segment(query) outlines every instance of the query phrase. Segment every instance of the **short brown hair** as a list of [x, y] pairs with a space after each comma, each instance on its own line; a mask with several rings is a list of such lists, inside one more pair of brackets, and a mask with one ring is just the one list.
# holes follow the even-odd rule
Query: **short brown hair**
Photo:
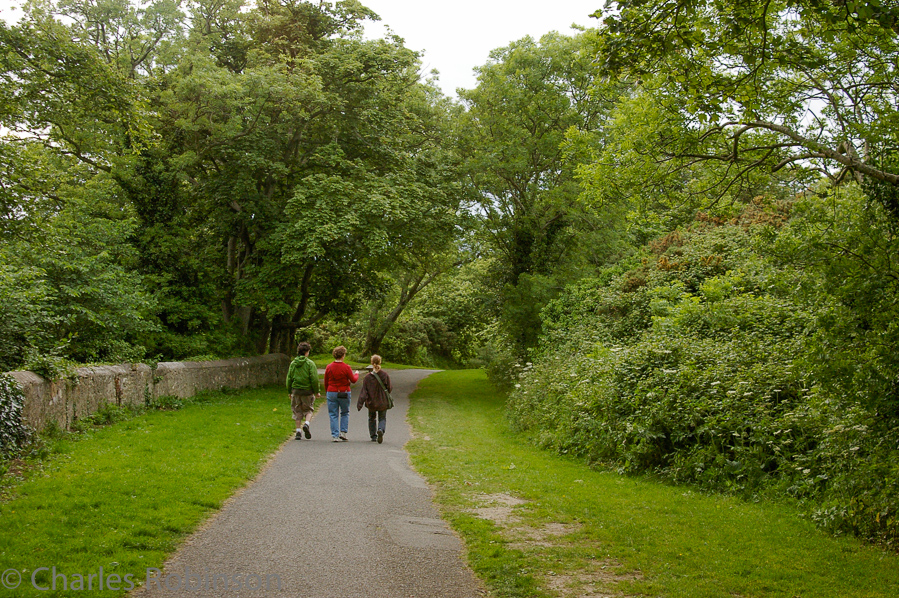
[[308, 354], [311, 350], [311, 345], [307, 342], [304, 341], [299, 343], [297, 347], [298, 355], [303, 355]]
[[347, 349], [342, 345], [334, 348], [332, 352], [334, 359], [340, 359], [344, 357], [347, 353]]

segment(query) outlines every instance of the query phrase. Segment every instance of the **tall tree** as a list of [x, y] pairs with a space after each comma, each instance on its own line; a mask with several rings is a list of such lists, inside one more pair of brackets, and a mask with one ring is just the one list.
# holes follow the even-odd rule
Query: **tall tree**
[[[13, 28], [0, 23], [0, 124], [42, 145], [47, 153], [84, 164], [76, 172], [84, 179], [118, 187], [113, 194], [128, 214], [127, 240], [137, 250], [116, 255], [142, 276], [140, 287], [151, 292], [162, 330], [148, 342], [154, 355], [173, 357], [223, 350], [221, 331], [233, 330], [246, 341], [242, 350], [287, 350], [295, 329], [327, 315], [344, 315], [375, 294], [386, 254], [428, 242], [410, 223], [424, 224], [421, 230], [451, 230], [457, 199], [451, 161], [440, 156], [439, 118], [447, 108], [428, 86], [419, 82], [419, 58], [396, 38], [362, 40], [362, 21], [378, 17], [354, 0], [333, 2], [265, 1], [246, 7], [240, 0], [181, 2], [159, 0], [139, 5], [124, 1], [49, 0], [31, 4], [25, 22]], [[19, 226], [15, 204], [4, 179], [0, 191], [10, 226]], [[37, 193], [38, 203], [52, 213], [58, 207]]]
[[13, 309], [7, 316], [14, 325], [14, 352], [4, 351], [3, 361], [18, 368], [31, 351], [57, 354], [83, 361], [140, 358], [145, 337], [154, 328], [151, 302], [133, 271], [135, 255], [128, 239], [135, 225], [134, 215], [115, 180], [149, 141], [150, 133], [139, 86], [74, 34], [74, 28], [53, 18], [50, 4], [35, 3], [17, 26], [0, 25], [0, 127], [11, 132], [0, 141], [0, 153], [5, 159], [0, 184], [5, 219], [0, 234], [4, 242], [0, 265], [8, 277], [26, 286], [3, 303], [14, 306], [16, 297], [29, 296], [34, 303], [28, 310]]
[[173, 98], [165, 103], [171, 113], [160, 127], [189, 186], [190, 203], [207, 218], [201, 229], [217, 238], [219, 282], [225, 321], [237, 319], [244, 333], [255, 338], [257, 350], [289, 351], [295, 331], [325, 317], [346, 315], [377, 292], [378, 270], [386, 267], [385, 255], [393, 255], [393, 268], [412, 247], [444, 238], [445, 234], [426, 236], [423, 231], [451, 230], [458, 200], [449, 160], [440, 156], [441, 118], [447, 107], [435, 92], [419, 81], [419, 58], [396, 38], [365, 41], [358, 35], [363, 20], [377, 17], [356, 2], [314, 3], [264, 2], [251, 12], [195, 13], [194, 19], [211, 26], [195, 26], [186, 58], [164, 78]]
[[748, 203], [758, 196], [782, 197], [794, 194], [818, 176], [806, 169], [772, 173], [762, 168], [748, 169], [736, 176], [734, 164], [722, 161], [677, 159], [664, 153], [676, 145], [681, 147], [698, 134], [687, 115], [677, 108], [682, 106], [656, 78], [646, 77], [640, 84], [625, 87], [614, 108], [597, 130], [569, 132], [566, 150], [577, 165], [577, 176], [582, 186], [581, 201], [591, 210], [599, 214], [605, 226], [615, 231], [618, 243], [624, 246], [638, 247], [681, 226], [688, 226], [700, 211], [712, 217], [730, 219], [740, 213]]
[[587, 130], [595, 128], [610, 105], [600, 94], [594, 93], [593, 57], [588, 48], [589, 31], [573, 37], [550, 33], [538, 42], [528, 37], [492, 52], [490, 61], [478, 69], [478, 87], [459, 93], [469, 116], [460, 143], [467, 157], [467, 175], [478, 196], [478, 205], [499, 270], [495, 277], [499, 302], [496, 306], [519, 353], [535, 343], [539, 326], [539, 309], [559, 283], [554, 278], [571, 269], [577, 253], [574, 232], [585, 216], [577, 202], [579, 191], [572, 164], [565, 160], [562, 146], [568, 129]]

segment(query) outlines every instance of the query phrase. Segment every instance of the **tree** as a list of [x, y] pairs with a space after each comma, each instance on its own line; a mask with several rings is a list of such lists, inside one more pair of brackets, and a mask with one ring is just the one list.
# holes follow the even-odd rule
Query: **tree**
[[[167, 348], [160, 348], [158, 335], [167, 333], [152, 325], [148, 306], [153, 304], [162, 323], [177, 328], [180, 323], [196, 316], [172, 315], [172, 285], [156, 283], [170, 279], [167, 266], [197, 253], [192, 248], [157, 259], [150, 247], [173, 238], [190, 239], [190, 234], [177, 225], [177, 208], [164, 210], [153, 198], [165, 193], [157, 188], [164, 173], [148, 159], [162, 155], [148, 102], [151, 76], [165, 62], [160, 58], [180, 39], [183, 16], [176, 3], [161, 1], [137, 7], [121, 1], [105, 2], [33, 2], [26, 11], [26, 18], [15, 28], [0, 25], [0, 33], [9, 50], [0, 57], [0, 95], [5, 98], [2, 124], [14, 133], [6, 148], [25, 148], [12, 156], [7, 179], [24, 204], [15, 221], [19, 228], [28, 226], [41, 228], [43, 239], [32, 235], [27, 242], [44, 241], [43, 251], [32, 250], [48, 262], [54, 254], [47, 246], [64, 241], [72, 244], [46, 272], [57, 309], [65, 311], [68, 301], [85, 304], [93, 293], [92, 307], [81, 315], [94, 324], [80, 327], [77, 341], [70, 341], [66, 327], [52, 327], [56, 340], [42, 351], [65, 345], [64, 354], [82, 360], [140, 358], [139, 344], [148, 348], [157, 356], [174, 356]], [[92, 326], [111, 316], [136, 325], [120, 327], [106, 321], [101, 342], [85, 346]], [[194, 279], [182, 280], [182, 289], [203, 287]], [[60, 241], [53, 234], [63, 234], [63, 227], [71, 227], [69, 239]], [[157, 227], [146, 223], [148, 217], [166, 221]], [[40, 162], [28, 158], [42, 152]], [[78, 328], [75, 320], [67, 323], [68, 328]], [[109, 349], [118, 341], [121, 349]], [[148, 287], [154, 300], [144, 294]], [[128, 202], [137, 197], [146, 201]]]
[[[451, 237], [458, 201], [452, 159], [442, 156], [439, 121], [448, 105], [419, 80], [419, 58], [396, 38], [362, 40], [362, 21], [378, 17], [354, 0], [333, 2], [265, 1], [246, 8], [241, 1], [180, 3], [162, 0], [137, 5], [121, 0], [100, 3], [71, 0], [32, 2], [21, 25], [0, 25], [0, 124], [56, 159], [40, 176], [66, 179], [66, 167], [85, 184], [77, 204], [31, 180], [32, 192], [12, 185], [13, 176], [28, 163], [7, 144], [0, 152], [15, 158], [0, 186], [3, 214], [10, 229], [28, 228], [41, 213], [49, 218], [77, 212], [84, 227], [117, 248], [92, 276], [101, 282], [124, 267], [141, 275], [133, 290], [153, 308], [162, 329], [142, 331], [153, 356], [178, 357], [222, 351], [289, 351], [295, 330], [329, 315], [343, 317], [377, 294], [386, 255], [403, 253], [392, 265], [415, 266], [409, 255], [426, 242], [438, 240], [441, 251]], [[115, 227], [109, 214], [84, 214], [94, 194], [103, 207], [119, 202], [123, 226]], [[142, 318], [146, 308], [132, 297]], [[230, 332], [244, 342], [229, 342]]]
[[702, 162], [720, 165], [719, 190], [727, 190], [758, 168], [776, 172], [786, 168], [811, 169], [836, 181], [869, 178], [899, 186], [899, 173], [888, 159], [896, 146], [898, 117], [895, 63], [899, 55], [897, 20], [899, 9], [894, 3], [811, 0], [767, 0], [763, 2], [688, 0], [656, 0], [648, 1], [607, 2], [605, 19], [598, 38], [597, 53], [602, 72], [635, 82], [657, 81], [661, 92], [652, 96], [668, 110], [683, 115], [689, 134], [659, 140], [655, 160], [675, 170]]
[[786, 198], [815, 179], [814, 173], [799, 171], [772, 173], [762, 169], [748, 169], [737, 176], [733, 175], [734, 164], [708, 160], [678, 160], [665, 153], [676, 147], [685, 147], [698, 133], [691, 125], [690, 118], [677, 108], [677, 100], [670, 97], [663, 84], [647, 77], [641, 84], [626, 87], [608, 116], [595, 131], [570, 131], [566, 148], [571, 160], [577, 162], [577, 176], [582, 188], [580, 199], [589, 209], [598, 213], [606, 227], [615, 233], [608, 236], [620, 246], [637, 248], [682, 226], [689, 226], [699, 212], [721, 219], [732, 219], [758, 196]]
[[135, 225], [134, 215], [122, 198], [117, 185], [107, 173], [93, 173], [93, 167], [70, 156], [60, 155], [33, 141], [10, 139], [0, 145], [13, 162], [6, 166], [16, 178], [5, 180], [6, 201], [12, 206], [10, 218], [0, 226], [3, 249], [0, 253], [0, 301], [3, 305], [3, 340], [0, 344], [0, 361], [6, 369], [18, 368], [37, 353], [57, 355], [81, 361], [135, 359], [143, 356], [142, 340], [154, 329], [153, 305], [134, 272], [135, 253], [128, 240]]
[[417, 296], [437, 279], [463, 264], [467, 259], [454, 252], [447, 252], [420, 256], [408, 255], [392, 272], [388, 270], [394, 291], [375, 298], [369, 305], [369, 319], [363, 351], [364, 355], [380, 353], [382, 342], [396, 322]]
[[[469, 181], [478, 194], [478, 205], [491, 250], [497, 253], [495, 278], [498, 313], [507, 313], [504, 323], [519, 354], [536, 342], [539, 309], [558, 287], [556, 278], [577, 269], [575, 232], [587, 218], [577, 201], [579, 190], [572, 164], [565, 160], [562, 146], [567, 131], [595, 129], [609, 105], [602, 95], [591, 91], [594, 84], [592, 57], [587, 43], [591, 34], [587, 32], [571, 37], [550, 33], [537, 42], [528, 37], [492, 52], [490, 61], [478, 69], [478, 87], [460, 93], [469, 118], [461, 139], [462, 152], [469, 157], [466, 165]], [[529, 292], [515, 291], [524, 277], [528, 279]], [[525, 318], [511, 315], [526, 310]]]
[[493, 298], [488, 296], [488, 290], [484, 282], [491, 271], [486, 259], [476, 258], [451, 271], [422, 292], [419, 301], [412, 311], [411, 317], [423, 320], [432, 320], [441, 322], [452, 339], [451, 349], [446, 357], [461, 364], [477, 357], [479, 350], [483, 347], [488, 329], [496, 323], [489, 310], [483, 308]]

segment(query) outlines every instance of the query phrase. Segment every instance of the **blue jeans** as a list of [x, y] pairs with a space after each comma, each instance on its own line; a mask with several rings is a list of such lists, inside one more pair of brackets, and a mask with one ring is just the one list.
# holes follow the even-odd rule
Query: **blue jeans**
[[346, 434], [348, 430], [348, 420], [349, 408], [351, 397], [349, 392], [345, 393], [347, 398], [338, 398], [338, 393], [330, 391], [326, 393], [328, 410], [330, 422], [330, 430], [333, 438], [338, 437], [340, 433]]
[[377, 430], [381, 430], [382, 434], [386, 432], [386, 426], [387, 410], [378, 411], [370, 410], [368, 412], [368, 423], [370, 435], [373, 440], [377, 437]]

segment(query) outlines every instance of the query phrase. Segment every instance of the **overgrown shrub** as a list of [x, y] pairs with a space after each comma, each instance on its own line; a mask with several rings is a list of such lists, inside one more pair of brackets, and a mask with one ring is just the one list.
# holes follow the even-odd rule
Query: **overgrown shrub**
[[0, 250], [0, 371], [9, 371], [21, 368], [28, 350], [42, 350], [52, 344], [49, 331], [57, 324], [59, 318], [49, 313], [47, 303], [50, 292], [38, 268], [18, 268], [6, 263], [6, 256]]
[[61, 356], [55, 351], [40, 352], [30, 347], [25, 353], [26, 357], [21, 369], [33, 372], [48, 380], [53, 381], [72, 376], [77, 365], [76, 363], [66, 358]]
[[513, 396], [512, 407], [516, 421], [524, 427], [537, 430], [540, 443], [601, 462], [614, 463], [623, 472], [652, 471], [678, 482], [690, 482], [713, 488], [752, 493], [784, 476], [793, 476], [794, 454], [808, 449], [821, 426], [803, 406], [804, 388], [798, 374], [788, 370], [798, 348], [781, 342], [782, 352], [767, 351], [775, 338], [768, 336], [738, 335], [729, 341], [649, 333], [639, 342], [625, 347], [597, 348], [590, 352], [553, 360], [562, 367], [547, 367], [548, 360], [542, 360]]
[[[516, 382], [509, 403], [512, 420], [542, 445], [609, 464], [623, 472], [650, 472], [670, 480], [748, 496], [760, 493], [793, 497], [804, 503], [815, 522], [837, 533], [852, 533], [887, 544], [899, 543], [899, 437], [897, 340], [897, 284], [889, 278], [889, 251], [899, 249], [869, 222], [873, 217], [834, 200], [829, 213], [810, 197], [797, 213], [804, 221], [786, 223], [784, 206], [769, 206], [770, 217], [755, 203], [749, 213], [730, 222], [703, 222], [647, 246], [641, 266], [612, 278], [610, 282], [584, 281], [570, 288], [543, 311], [544, 337], [532, 369]], [[833, 223], [834, 205], [842, 218], [837, 240], [831, 226], [809, 227], [815, 220]], [[853, 261], [850, 247], [865, 247], [864, 259]]]
[[897, 495], [899, 484], [899, 426], [895, 420], [885, 420], [877, 413], [856, 405], [848, 406], [843, 403], [832, 406], [837, 408], [827, 412], [829, 416], [815, 451], [810, 454], [808, 460], [799, 464], [804, 474], [803, 481], [825, 479], [826, 484], [820, 493], [820, 500], [810, 501], [808, 506], [813, 520], [823, 527], [837, 534], [853, 534], [894, 546], [899, 545], [899, 499]]
[[527, 376], [533, 367], [532, 362], [516, 357], [511, 349], [511, 345], [503, 343], [500, 336], [488, 342], [482, 350], [481, 357], [488, 378], [498, 389], [509, 390]]
[[0, 374], [0, 458], [9, 458], [15, 456], [33, 436], [33, 431], [22, 421], [22, 414], [25, 398], [15, 379], [7, 374]]

